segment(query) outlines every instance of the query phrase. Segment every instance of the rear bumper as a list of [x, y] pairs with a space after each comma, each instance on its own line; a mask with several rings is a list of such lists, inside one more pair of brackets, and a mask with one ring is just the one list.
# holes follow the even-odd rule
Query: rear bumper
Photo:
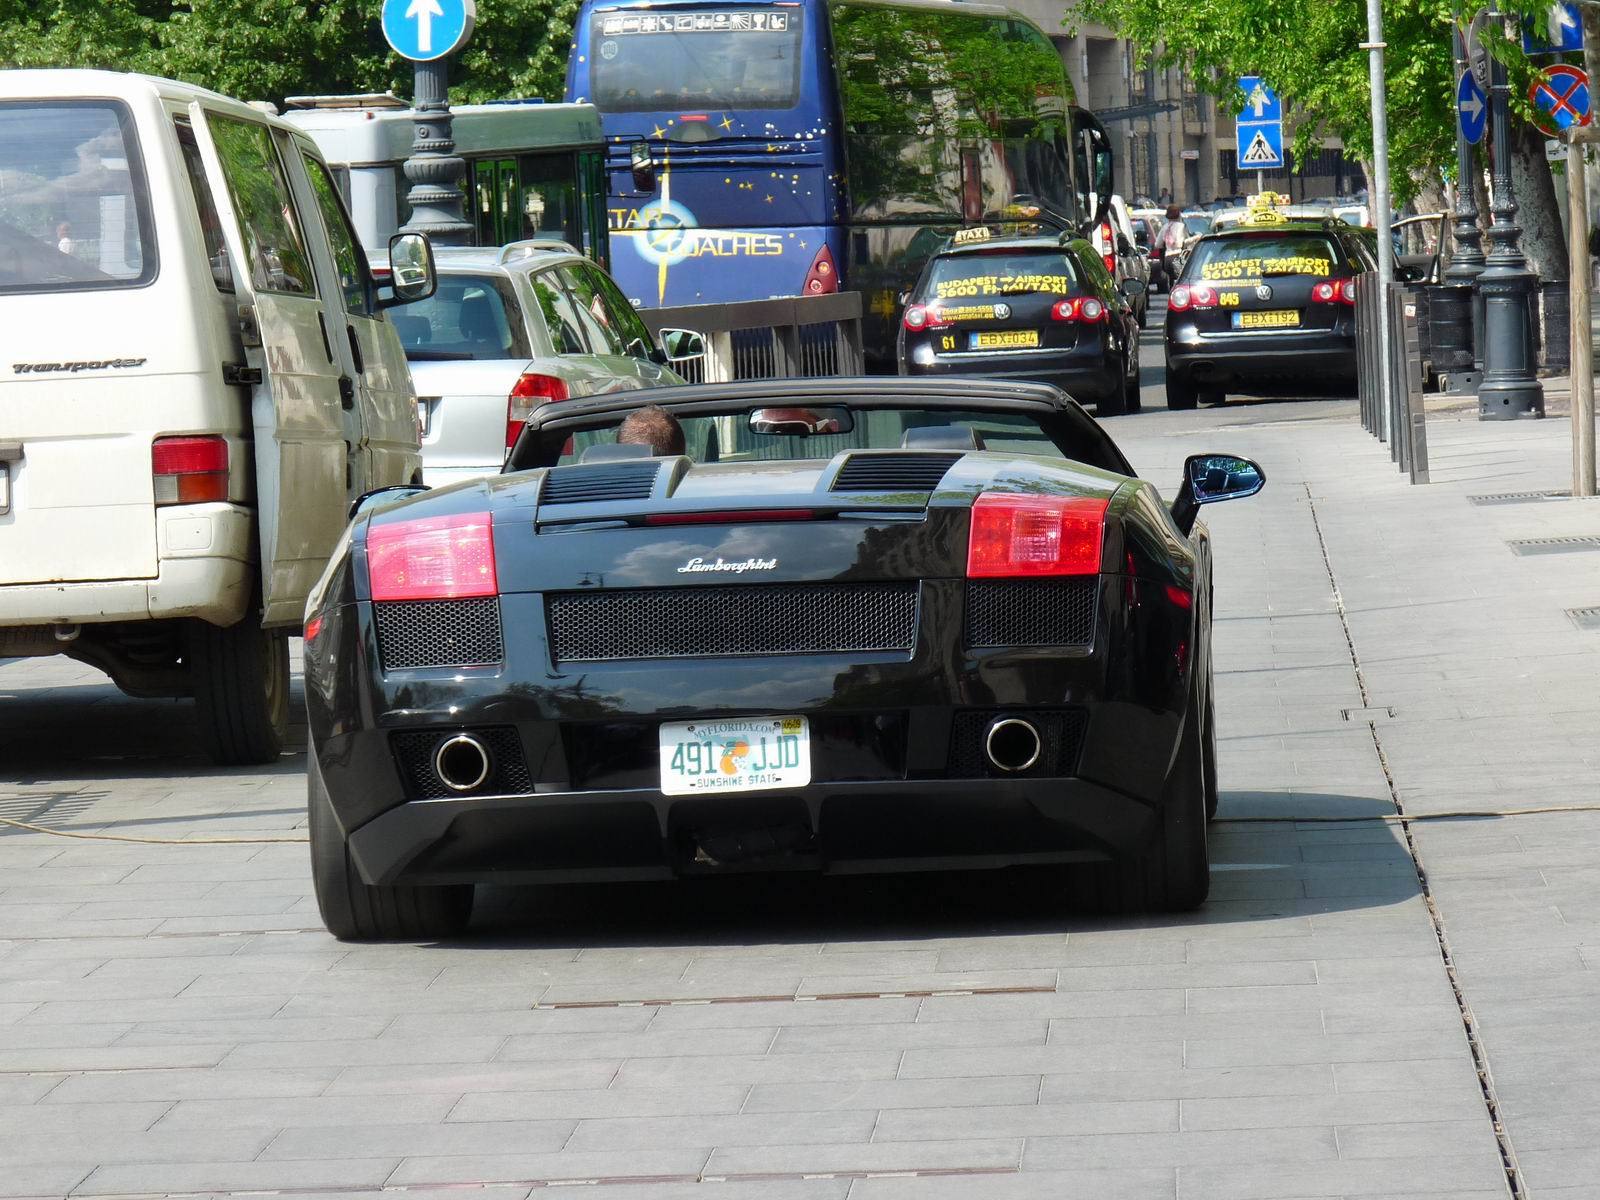
[[0, 587], [0, 626], [24, 626], [195, 617], [223, 627], [235, 623], [243, 617], [254, 589], [256, 555], [253, 511], [240, 505], [219, 503], [176, 506], [153, 511], [159, 534], [159, 554], [156, 577], [145, 579], [28, 584]]
[[1166, 369], [1198, 385], [1240, 383], [1276, 385], [1307, 394], [1332, 392], [1343, 394], [1353, 388], [1357, 369], [1354, 333], [1341, 330], [1293, 333], [1261, 332], [1197, 334], [1191, 329], [1169, 327], [1166, 339]]
[[1092, 355], [1041, 355], [1024, 358], [996, 355], [952, 356], [939, 358], [930, 364], [909, 363], [904, 369], [907, 375], [939, 377], [971, 375], [994, 379], [1049, 383], [1059, 387], [1081, 403], [1088, 404], [1119, 395], [1124, 383], [1120, 364], [1106, 352]]

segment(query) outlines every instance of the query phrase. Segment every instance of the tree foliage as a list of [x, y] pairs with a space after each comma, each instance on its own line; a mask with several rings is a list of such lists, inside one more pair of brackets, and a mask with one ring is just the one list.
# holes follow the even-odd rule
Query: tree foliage
[[[393, 90], [405, 97], [412, 91], [411, 67], [388, 50], [379, 25], [380, 0], [0, 0], [0, 65], [28, 67], [94, 67], [145, 72], [189, 81], [241, 98], [280, 101], [287, 95]], [[451, 67], [452, 100], [464, 102], [511, 97], [561, 98], [568, 49], [579, 0], [478, 0], [477, 32]]]

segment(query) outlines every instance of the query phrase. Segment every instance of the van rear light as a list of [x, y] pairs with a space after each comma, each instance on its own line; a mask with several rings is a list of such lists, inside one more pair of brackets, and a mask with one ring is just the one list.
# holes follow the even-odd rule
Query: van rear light
[[366, 543], [371, 596], [374, 601], [450, 599], [491, 596], [498, 594], [491, 517], [486, 511], [371, 524]]
[[155, 503], [161, 505], [224, 501], [229, 498], [229, 449], [225, 438], [214, 436], [157, 438], [152, 445], [152, 469]]
[[1113, 232], [1109, 223], [1101, 223], [1099, 231], [1103, 262], [1109, 272], [1115, 273], [1116, 262], [1115, 245]]
[[527, 419], [537, 407], [544, 403], [569, 399], [570, 392], [565, 381], [559, 377], [535, 373], [525, 373], [518, 380], [508, 397], [506, 423], [505, 450], [507, 457], [515, 444]]
[[1057, 497], [986, 492], [976, 499], [971, 514], [967, 575], [973, 578], [1081, 575], [1096, 574], [1100, 570], [1107, 498]]

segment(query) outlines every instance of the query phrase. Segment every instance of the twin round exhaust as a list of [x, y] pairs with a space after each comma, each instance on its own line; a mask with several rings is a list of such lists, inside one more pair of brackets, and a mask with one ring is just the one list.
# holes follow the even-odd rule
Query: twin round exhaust
[[[456, 793], [468, 793], [480, 788], [489, 780], [493, 766], [487, 746], [473, 734], [459, 733], [444, 739], [435, 750], [432, 763], [435, 774], [446, 788]], [[1024, 772], [1036, 765], [1042, 753], [1043, 743], [1039, 730], [1032, 722], [1018, 717], [1000, 717], [991, 722], [984, 733], [984, 751], [987, 761], [997, 770], [1009, 774]]]
[[1032, 722], [1018, 717], [1000, 717], [990, 723], [984, 735], [984, 752], [988, 762], [997, 770], [1007, 773], [1018, 773], [1029, 770], [1038, 762], [1042, 752], [1042, 739], [1038, 729]]

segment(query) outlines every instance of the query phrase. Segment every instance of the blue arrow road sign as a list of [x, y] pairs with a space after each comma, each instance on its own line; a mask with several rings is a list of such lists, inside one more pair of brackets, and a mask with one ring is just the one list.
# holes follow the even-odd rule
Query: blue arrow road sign
[[450, 55], [466, 43], [474, 29], [476, 17], [476, 0], [384, 0], [382, 12], [382, 28], [389, 45], [402, 57], [415, 61], [433, 61]]
[[[1582, 22], [1577, 3], [1559, 2], [1548, 5], [1546, 18], [1542, 22], [1537, 18], [1525, 19], [1523, 23], [1522, 42], [1524, 53], [1531, 55], [1541, 55], [1583, 50]], [[1540, 35], [1548, 33], [1548, 38]]]
[[1459, 126], [1464, 137], [1471, 144], [1478, 144], [1484, 136], [1488, 111], [1487, 98], [1469, 70], [1460, 75], [1456, 91]]
[[1278, 170], [1284, 168], [1282, 125], [1282, 105], [1279, 96], [1257, 76], [1244, 76], [1239, 78], [1239, 87], [1244, 96], [1244, 104], [1236, 120], [1236, 162], [1238, 170]]

